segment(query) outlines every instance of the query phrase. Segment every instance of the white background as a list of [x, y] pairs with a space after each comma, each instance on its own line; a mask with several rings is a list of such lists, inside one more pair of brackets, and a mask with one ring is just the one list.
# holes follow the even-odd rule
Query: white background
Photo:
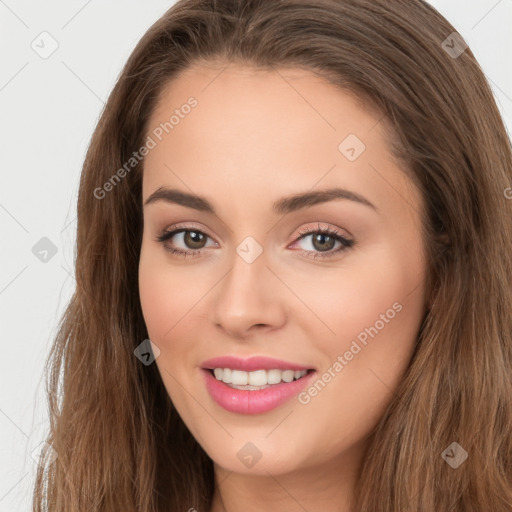
[[[80, 171], [86, 149], [104, 103], [124, 63], [142, 35], [174, 2], [160, 0], [143, 1], [51, 0], [43, 2], [16, 0], [0, 0], [0, 130], [1, 152], [0, 225], [2, 242], [0, 284], [0, 311], [3, 336], [0, 368], [0, 512], [29, 511], [36, 464], [31, 454], [38, 451], [47, 426], [46, 398], [44, 392], [43, 365], [62, 313], [73, 291], [73, 250], [76, 227], [75, 209]], [[512, 72], [510, 63], [512, 46], [512, 0], [444, 0], [430, 2], [452, 23], [474, 52], [493, 88], [500, 109], [510, 132], [512, 125]], [[42, 59], [30, 46], [46, 30], [58, 42], [58, 48], [48, 59]], [[43, 237], [47, 237], [58, 247], [55, 256], [45, 263], [35, 257], [31, 248]]]

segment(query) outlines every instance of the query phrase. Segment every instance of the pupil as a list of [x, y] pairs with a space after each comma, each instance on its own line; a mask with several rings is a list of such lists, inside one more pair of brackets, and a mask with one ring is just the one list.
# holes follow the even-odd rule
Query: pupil
[[204, 238], [202, 234], [192, 231], [188, 231], [185, 235], [185, 243], [192, 248], [200, 248], [202, 247], [201, 242], [203, 242], [202, 238]]
[[[328, 235], [322, 234], [316, 234], [318, 235], [314, 237], [313, 245], [314, 243], [315, 248], [322, 250], [327, 250], [332, 249], [334, 241], [334, 240], [335, 239]], [[332, 242], [326, 246], [321, 244], [325, 244], [326, 239], [330, 242]], [[320, 246], [318, 248], [317, 246], [317, 242], [320, 242]]]

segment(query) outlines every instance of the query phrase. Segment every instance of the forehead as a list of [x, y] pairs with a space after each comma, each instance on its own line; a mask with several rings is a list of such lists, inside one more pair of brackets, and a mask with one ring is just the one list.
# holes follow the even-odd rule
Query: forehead
[[[284, 194], [319, 186], [344, 186], [374, 197], [382, 194], [383, 176], [406, 186], [410, 185], [389, 152], [382, 117], [359, 99], [309, 71], [293, 68], [262, 70], [231, 64], [202, 64], [185, 70], [165, 88], [147, 126], [147, 135], [154, 138], [157, 146], [145, 157], [143, 194], [144, 198], [161, 185], [178, 184], [200, 193], [218, 189], [221, 182], [227, 193], [259, 194], [261, 198], [268, 196], [270, 187]], [[191, 97], [196, 105], [192, 108], [188, 107]]]
[[[258, 122], [264, 120], [266, 132], [272, 133], [274, 128], [280, 128], [279, 121], [293, 118], [294, 124], [300, 126], [311, 122], [311, 130], [339, 132], [346, 128], [351, 128], [361, 133], [374, 126], [381, 118], [371, 105], [366, 104], [354, 95], [337, 87], [325, 79], [308, 70], [295, 68], [285, 68], [259, 69], [236, 64], [220, 64], [206, 63], [201, 65], [197, 64], [183, 71], [162, 89], [157, 106], [153, 113], [149, 128], [168, 118], [171, 113], [185, 103], [191, 96], [196, 99], [200, 108], [194, 108], [194, 118], [202, 118], [201, 113], [210, 117], [218, 113], [224, 114], [215, 121], [215, 129], [222, 125], [232, 129], [236, 126], [253, 127], [262, 134]], [[291, 132], [295, 126], [289, 124], [286, 132]]]

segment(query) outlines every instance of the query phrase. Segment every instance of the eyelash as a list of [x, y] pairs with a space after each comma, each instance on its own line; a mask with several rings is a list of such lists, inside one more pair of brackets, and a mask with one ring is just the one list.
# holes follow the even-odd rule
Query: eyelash
[[[338, 234], [338, 230], [334, 230], [328, 227], [322, 228], [319, 226], [315, 229], [307, 228], [303, 231], [299, 231], [300, 236], [294, 241], [296, 242], [312, 234], [326, 234], [343, 244], [336, 250], [323, 253], [303, 250], [299, 251], [307, 257], [312, 259], [319, 258], [329, 258], [349, 249], [355, 245], [355, 241], [344, 237]], [[201, 234], [209, 238], [205, 233], [191, 226], [176, 226], [174, 230], [163, 231], [155, 240], [163, 244], [177, 234], [184, 232], [193, 232]], [[199, 249], [186, 251], [166, 246], [165, 249], [176, 256], [185, 257], [189, 256], [194, 257], [200, 256], [206, 249]]]

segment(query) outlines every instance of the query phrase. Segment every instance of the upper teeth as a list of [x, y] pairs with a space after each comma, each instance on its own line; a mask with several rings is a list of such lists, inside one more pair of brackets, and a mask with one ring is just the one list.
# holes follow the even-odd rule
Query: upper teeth
[[281, 381], [288, 382], [298, 379], [306, 375], [307, 370], [296, 371], [292, 370], [281, 370], [277, 369], [263, 370], [258, 370], [249, 372], [227, 368], [216, 368], [213, 370], [216, 379], [222, 381], [227, 384], [231, 384], [239, 386], [249, 385], [254, 386], [262, 386], [281, 383]]

